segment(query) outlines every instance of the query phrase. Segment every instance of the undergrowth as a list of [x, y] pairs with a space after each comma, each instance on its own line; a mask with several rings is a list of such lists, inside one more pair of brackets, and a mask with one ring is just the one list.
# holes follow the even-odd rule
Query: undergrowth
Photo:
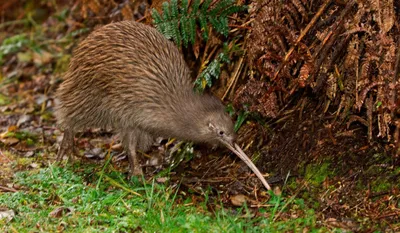
[[[187, 0], [173, 0], [169, 2], [167, 1], [162, 3], [162, 13], [159, 13], [156, 9], [152, 8], [152, 15], [153, 23], [158, 30], [168, 39], [172, 39], [179, 48], [182, 44], [186, 47], [197, 44], [198, 47], [201, 40], [208, 41], [211, 35], [210, 33], [214, 32], [227, 38], [230, 28], [228, 22], [228, 17], [235, 13], [241, 12], [247, 9], [247, 5], [237, 5], [235, 0], [223, 0], [213, 3], [213, 0], [206, 0], [202, 2], [198, 0], [191, 2]], [[221, 52], [216, 54], [212, 60], [202, 61], [201, 68], [194, 84], [194, 89], [199, 92], [203, 92], [206, 87], [211, 87], [216, 79], [218, 79], [223, 65], [229, 63], [229, 52], [227, 48], [227, 41], [222, 46]], [[207, 50], [203, 51], [206, 55]]]
[[206, 66], [198, 76], [194, 82], [195, 90], [199, 92], [203, 92], [206, 88], [207, 87], [212, 87], [214, 81], [218, 79], [220, 75], [221, 71], [221, 67], [222, 65], [230, 62], [229, 55], [229, 50], [227, 44], [225, 43], [223, 47], [223, 52], [219, 53], [217, 57]]
[[182, 43], [186, 48], [189, 44], [194, 44], [196, 40], [196, 36], [198, 25], [200, 26], [201, 33], [203, 40], [208, 40], [209, 36], [209, 25], [218, 33], [227, 37], [229, 31], [228, 16], [246, 9], [246, 6], [236, 5], [236, 1], [232, 0], [221, 0], [212, 5], [212, 0], [206, 0], [202, 2], [199, 0], [195, 0], [190, 5], [188, 0], [183, 0], [179, 2], [176, 0], [172, 0], [169, 4], [168, 0], [162, 4], [162, 15], [156, 9], [152, 9], [152, 14], [153, 22], [157, 29], [169, 39], [173, 39], [179, 47]]
[[[86, 166], [64, 168], [52, 166], [44, 169], [16, 173], [15, 178], [15, 183], [22, 187], [18, 192], [0, 194], [0, 208], [12, 209], [16, 214], [14, 218], [8, 222], [4, 219], [0, 220], [0, 231], [5, 232], [17, 231], [22, 232], [53, 232], [57, 231], [70, 232], [129, 232], [133, 231], [148, 232], [274, 232], [316, 228], [316, 218], [313, 211], [307, 209], [302, 200], [288, 200], [280, 196], [272, 196], [268, 204], [273, 207], [260, 210], [263, 216], [253, 216], [251, 209], [244, 207], [233, 211], [222, 207], [212, 213], [207, 210], [207, 204], [217, 204], [223, 207], [222, 203], [208, 203], [209, 198], [206, 196], [203, 203], [194, 204], [190, 198], [180, 194], [179, 189], [152, 182], [141, 182], [137, 179], [127, 180], [118, 172], [96, 172], [94, 166]], [[275, 219], [277, 212], [282, 216], [286, 211], [288, 204], [297, 208], [304, 208], [306, 218], [287, 218], [283, 221]]]

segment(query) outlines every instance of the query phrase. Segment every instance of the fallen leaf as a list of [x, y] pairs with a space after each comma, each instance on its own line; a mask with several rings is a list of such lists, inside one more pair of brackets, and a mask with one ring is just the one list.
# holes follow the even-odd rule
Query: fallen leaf
[[73, 209], [72, 208], [64, 207], [57, 207], [56, 209], [51, 212], [50, 212], [48, 216], [54, 218], [60, 218], [60, 217], [68, 215], [72, 213], [73, 211]]
[[119, 150], [123, 148], [122, 145], [122, 143], [117, 143], [119, 144], [115, 144], [111, 146], [111, 149], [114, 150]]
[[168, 178], [166, 177], [160, 177], [156, 178], [156, 181], [159, 183], [164, 183], [168, 181]]
[[52, 54], [46, 51], [42, 50], [39, 52], [37, 52], [33, 53], [33, 60], [35, 64], [35, 65], [40, 66], [48, 63], [52, 60], [53, 56]]
[[32, 168], [37, 168], [41, 166], [37, 163], [31, 163], [29, 166]]
[[354, 222], [350, 220], [341, 220], [343, 221], [333, 218], [330, 218], [326, 219], [325, 223], [330, 226], [337, 228], [348, 230], [355, 231], [358, 229], [358, 225]]
[[104, 158], [106, 153], [103, 153], [103, 149], [101, 148], [94, 148], [89, 151], [84, 153], [84, 156], [87, 158], [98, 158], [102, 159]]
[[20, 141], [16, 138], [6, 138], [1, 140], [5, 145], [12, 146], [18, 143]]
[[19, 119], [16, 126], [19, 127], [23, 124], [31, 120], [32, 118], [32, 116], [30, 115], [22, 115]]
[[244, 202], [245, 204], [247, 200], [247, 197], [245, 195], [239, 194], [240, 195], [231, 196], [231, 203], [235, 206], [243, 206]]
[[15, 212], [12, 210], [0, 210], [0, 220], [6, 219], [6, 221], [11, 221], [15, 216]]
[[30, 157], [31, 157], [36, 153], [33, 151], [30, 151], [26, 152], [24, 156], [29, 158]]

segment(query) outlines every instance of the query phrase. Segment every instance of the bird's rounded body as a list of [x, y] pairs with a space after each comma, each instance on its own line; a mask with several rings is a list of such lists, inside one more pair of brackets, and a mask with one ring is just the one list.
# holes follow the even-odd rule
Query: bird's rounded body
[[123, 21], [106, 25], [97, 29], [81, 42], [75, 50], [68, 69], [64, 76], [64, 80], [57, 91], [57, 96], [59, 103], [56, 109], [56, 115], [58, 123], [64, 130], [64, 137], [59, 153], [59, 159], [73, 144], [73, 138], [76, 131], [91, 128], [99, 128], [112, 129], [116, 132], [121, 134], [124, 147], [131, 154], [130, 158], [132, 173], [139, 173], [135, 149], [145, 150], [150, 146], [154, 137], [175, 137], [179, 139], [197, 142], [217, 143], [222, 138], [227, 141], [233, 142], [234, 136], [232, 123], [221, 102], [213, 96], [196, 94], [193, 90], [190, 71], [176, 46], [155, 29], [140, 23], [129, 21]]

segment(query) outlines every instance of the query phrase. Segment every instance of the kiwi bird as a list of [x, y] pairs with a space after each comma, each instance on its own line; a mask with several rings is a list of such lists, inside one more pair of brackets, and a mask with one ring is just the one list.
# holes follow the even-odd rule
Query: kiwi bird
[[235, 136], [231, 119], [225, 111], [224, 106], [216, 97], [209, 95], [202, 95], [194, 92], [189, 69], [177, 47], [154, 28], [134, 21], [122, 21], [103, 26], [95, 30], [77, 46], [73, 53], [69, 66], [57, 91], [56, 97], [59, 101], [55, 113], [59, 125], [64, 131], [64, 136], [57, 155], [57, 160], [61, 160], [66, 154], [71, 158], [74, 147], [74, 136], [77, 131], [89, 128], [98, 128], [111, 129], [121, 135], [122, 144], [128, 155], [131, 175], [142, 175], [142, 170], [136, 150], [147, 151], [156, 137], [171, 137], [196, 143], [223, 144], [241, 158], [255, 173], [268, 190], [270, 187], [254, 164], [234, 142]]

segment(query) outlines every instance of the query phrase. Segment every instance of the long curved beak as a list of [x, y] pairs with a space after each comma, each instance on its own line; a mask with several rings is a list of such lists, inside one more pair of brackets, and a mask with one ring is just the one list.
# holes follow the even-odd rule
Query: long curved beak
[[250, 159], [241, 149], [236, 143], [229, 143], [223, 140], [220, 141], [229, 149], [234, 153], [242, 160], [246, 163], [246, 164], [256, 175], [261, 181], [264, 186], [267, 190], [271, 190], [271, 187], [262, 175], [260, 171], [258, 169]]

